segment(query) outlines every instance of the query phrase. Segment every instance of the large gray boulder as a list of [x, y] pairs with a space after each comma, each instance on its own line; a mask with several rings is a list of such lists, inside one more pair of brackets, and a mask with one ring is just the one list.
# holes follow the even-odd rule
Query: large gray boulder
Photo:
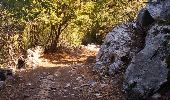
[[96, 58], [96, 66], [94, 67], [95, 71], [97, 71], [101, 74], [113, 74], [119, 71], [123, 68], [126, 68], [129, 63], [134, 55], [143, 49], [145, 41], [146, 33], [147, 31], [150, 27], [155, 21], [154, 17], [153, 19], [149, 12], [146, 8], [143, 8], [139, 13], [137, 19], [135, 23], [128, 23], [120, 25], [114, 28], [113, 31], [107, 34], [103, 44], [102, 44], [100, 49]]
[[150, 15], [149, 11], [145, 8], [141, 9], [137, 17], [136, 22], [137, 29], [138, 29], [144, 32], [145, 31], [147, 31], [151, 24], [153, 24], [155, 22], [154, 18]]
[[163, 4], [161, 15], [161, 19], [164, 21], [168, 21], [166, 22], [170, 23], [170, 0], [165, 0]]
[[161, 19], [160, 18], [163, 6], [163, 3], [161, 2], [157, 2], [155, 3], [149, 3], [146, 7], [146, 8], [154, 19], [157, 20]]
[[146, 44], [143, 50], [142, 50], [134, 56], [130, 64], [126, 70], [125, 76], [124, 87], [125, 90], [128, 96], [128, 98], [136, 100], [137, 99], [144, 99], [158, 90], [162, 84], [166, 82], [167, 80], [168, 71], [167, 66], [165, 62], [166, 58], [169, 56], [170, 52], [170, 26], [166, 26], [154, 25], [148, 32], [148, 34], [146, 38]]
[[131, 59], [134, 55], [134, 54], [142, 49], [144, 45], [145, 37], [146, 34], [140, 31], [136, 28], [136, 24], [134, 23], [126, 23], [128, 24], [123, 24], [114, 28], [112, 32], [108, 33], [105, 39], [103, 44], [102, 44], [100, 49], [96, 58], [96, 65], [94, 69], [100, 73], [101, 74], [114, 74], [120, 70], [121, 69], [127, 66]]
[[146, 8], [154, 19], [158, 21], [168, 22], [169, 24], [170, 20], [170, 0], [157, 0], [157, 2], [149, 3], [146, 7]]
[[96, 58], [96, 65], [94, 69], [102, 74], [110, 73], [108, 74], [115, 74], [116, 72], [123, 71], [120, 69], [126, 69], [125, 74], [125, 79], [123, 85], [125, 92], [127, 93], [128, 99], [135, 99], [133, 100], [145, 99], [149, 96], [155, 93], [160, 87], [163, 84], [167, 81], [168, 71], [166, 61], [170, 55], [170, 25], [168, 25], [170, 22], [170, 0], [154, 0], [156, 2], [149, 3], [145, 8], [140, 11], [137, 18], [136, 23], [129, 23], [120, 25], [114, 28], [112, 32], [108, 33], [100, 49]]

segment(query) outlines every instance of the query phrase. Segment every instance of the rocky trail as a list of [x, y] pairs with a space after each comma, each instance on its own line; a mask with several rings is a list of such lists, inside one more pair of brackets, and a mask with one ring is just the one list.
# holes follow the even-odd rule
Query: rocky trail
[[95, 59], [96, 53], [95, 51], [85, 50], [81, 50], [79, 51], [75, 51], [75, 52], [71, 54], [65, 53], [60, 53], [46, 54], [41, 57], [41, 62], [37, 68], [33, 69], [26, 69], [17, 71], [17, 72], [13, 79], [7, 80], [5, 85], [1, 91], [0, 92], [0, 100], [124, 100], [121, 83], [122, 84], [123, 75], [122, 74], [116, 75], [117, 76], [111, 78], [107, 76], [108, 77], [103, 77], [101, 78], [98, 74], [93, 72], [92, 69], [95, 63]]
[[[30, 48], [24, 53], [15, 58], [13, 54], [10, 61], [15, 65], [7, 66], [2, 67], [11, 67], [13, 68], [0, 70], [0, 100], [170, 100], [170, 0], [148, 0], [146, 6], [140, 10], [135, 20], [131, 22], [127, 21], [114, 27], [105, 37], [99, 51], [99, 46], [90, 44], [86, 46], [82, 45], [78, 47], [65, 48], [61, 47], [54, 53], [44, 53], [48, 49], [40, 46]], [[12, 75], [14, 71], [16, 75]]]

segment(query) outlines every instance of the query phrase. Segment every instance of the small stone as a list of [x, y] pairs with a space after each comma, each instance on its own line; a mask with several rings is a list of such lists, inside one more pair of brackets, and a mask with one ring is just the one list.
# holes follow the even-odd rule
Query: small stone
[[67, 92], [69, 90], [64, 89], [63, 92]]
[[76, 80], [78, 80], [82, 79], [82, 77], [77, 77]]
[[153, 99], [151, 100], [159, 100], [161, 97], [162, 96], [158, 93], [154, 94], [151, 98]]
[[107, 86], [109, 84], [100, 84], [100, 85], [102, 88]]
[[66, 87], [66, 88], [71, 86], [70, 82], [69, 84], [68, 82], [65, 87]]
[[4, 87], [5, 83], [4, 81], [0, 81], [0, 89], [2, 89]]
[[75, 87], [72, 89], [76, 90], [80, 88], [79, 87]]
[[96, 82], [92, 80], [91, 79], [88, 83], [93, 87], [96, 83]]
[[32, 84], [31, 83], [27, 83], [26, 85], [31, 86]]
[[100, 93], [96, 93], [94, 94], [97, 98], [101, 98], [102, 97]]

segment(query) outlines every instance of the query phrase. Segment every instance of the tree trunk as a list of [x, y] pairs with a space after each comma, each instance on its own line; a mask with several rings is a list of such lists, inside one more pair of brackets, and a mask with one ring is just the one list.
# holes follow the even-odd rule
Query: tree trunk
[[52, 42], [50, 48], [49, 52], [50, 51], [51, 52], [55, 52], [57, 49], [59, 41], [59, 39], [61, 32], [61, 26], [60, 25], [58, 26], [51, 26], [51, 30], [53, 30], [50, 32], [53, 32], [52, 36], [54, 33], [54, 37], [52, 37]]

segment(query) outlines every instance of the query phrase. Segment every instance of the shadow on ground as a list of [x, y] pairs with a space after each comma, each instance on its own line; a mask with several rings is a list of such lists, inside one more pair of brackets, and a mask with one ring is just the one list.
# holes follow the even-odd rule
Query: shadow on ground
[[122, 84], [123, 76], [122, 74], [116, 75], [117, 76], [111, 78], [109, 77], [101, 77], [97, 74], [93, 72], [92, 73], [92, 68], [95, 64], [95, 57], [96, 53], [87, 51], [75, 56], [72, 56], [67, 54], [62, 57], [59, 58], [60, 53], [54, 54], [45, 54], [42, 58], [42, 62], [41, 62], [39, 67], [35, 69], [19, 71], [17, 72], [16, 76], [14, 76], [13, 80], [7, 80], [6, 85], [1, 91], [0, 94], [0, 100], [100, 100], [124, 100], [124, 97], [121, 84]]

